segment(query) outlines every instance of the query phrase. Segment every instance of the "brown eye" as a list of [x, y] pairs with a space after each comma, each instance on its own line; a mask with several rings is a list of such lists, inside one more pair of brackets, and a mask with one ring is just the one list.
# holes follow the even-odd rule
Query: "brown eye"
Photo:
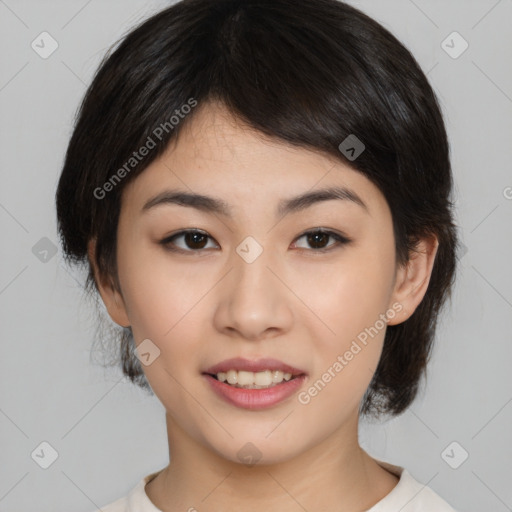
[[[192, 252], [197, 252], [203, 249], [205, 250], [208, 240], [212, 238], [202, 231], [194, 230], [185, 230], [187, 231], [182, 231], [163, 240], [160, 243], [168, 249], [173, 251]], [[184, 245], [181, 246], [175, 242], [180, 239], [183, 239]]]
[[[207, 246], [209, 240], [214, 240], [204, 232], [197, 230], [184, 230], [164, 239], [160, 243], [168, 250], [178, 252], [200, 252], [205, 249], [212, 248], [218, 248], [218, 244], [211, 247]], [[352, 242], [348, 238], [332, 231], [317, 229], [306, 232], [296, 240], [305, 239], [308, 246], [306, 249], [310, 249], [316, 252], [328, 251], [337, 247]], [[330, 238], [334, 240], [333, 243], [329, 243]], [[177, 244], [178, 239], [183, 241]]]
[[186, 244], [189, 248], [196, 249], [202, 249], [205, 247], [207, 240], [207, 236], [201, 233], [195, 232], [188, 232], [184, 234], [184, 240]]
[[310, 233], [306, 235], [308, 243], [312, 246], [312, 248], [318, 249], [319, 248], [324, 248], [330, 237], [331, 236], [323, 232], [316, 232], [314, 233]]
[[[350, 241], [349, 239], [337, 233], [331, 231], [323, 230], [312, 230], [307, 232], [300, 236], [297, 240], [300, 240], [301, 238], [305, 238], [308, 245], [313, 249], [319, 252], [326, 250], [330, 250], [331, 247], [333, 247], [349, 243]], [[334, 239], [335, 243], [327, 244], [330, 238]]]

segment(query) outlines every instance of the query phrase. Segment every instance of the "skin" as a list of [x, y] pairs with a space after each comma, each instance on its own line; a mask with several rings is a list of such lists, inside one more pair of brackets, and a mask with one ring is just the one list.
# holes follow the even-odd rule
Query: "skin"
[[[189, 510], [238, 512], [268, 510], [294, 511], [313, 510], [366, 511], [394, 489], [399, 479], [377, 464], [358, 444], [358, 407], [379, 362], [385, 333], [385, 327], [305, 406], [294, 396], [266, 410], [250, 411], [230, 405], [214, 394], [200, 372], [224, 359], [240, 356], [252, 359], [271, 356], [308, 373], [307, 381], [299, 391], [307, 390], [349, 347], [358, 334], [376, 323], [380, 315], [400, 304], [400, 310], [387, 325], [402, 323], [413, 313], [426, 292], [437, 247], [436, 239], [423, 240], [406, 267], [396, 266], [391, 214], [384, 196], [369, 180], [343, 163], [322, 154], [269, 139], [230, 116], [220, 104], [203, 104], [166, 152], [124, 188], [118, 230], [118, 291], [107, 276], [100, 276], [93, 258], [94, 240], [89, 243], [89, 255], [103, 301], [114, 322], [131, 327], [137, 344], [148, 338], [160, 349], [160, 356], [144, 369], [147, 379], [166, 412], [170, 464], [145, 487], [149, 499], [164, 512]], [[233, 218], [174, 204], [160, 205], [141, 213], [142, 205], [164, 189], [177, 189], [221, 198], [233, 208]], [[334, 200], [319, 202], [304, 210], [276, 218], [275, 209], [279, 201], [318, 188], [341, 185], [350, 188], [366, 203], [367, 210], [351, 201]], [[210, 236], [197, 245], [187, 245], [184, 236], [173, 241], [184, 253], [170, 251], [159, 242], [180, 230], [196, 228]], [[332, 238], [319, 239], [317, 247], [331, 249], [322, 253], [302, 234], [315, 228], [329, 229], [352, 239], [344, 246]], [[264, 248], [262, 254], [250, 264], [240, 257], [235, 248], [250, 235]], [[254, 466], [243, 465], [236, 454], [248, 441], [257, 447], [262, 456]]]

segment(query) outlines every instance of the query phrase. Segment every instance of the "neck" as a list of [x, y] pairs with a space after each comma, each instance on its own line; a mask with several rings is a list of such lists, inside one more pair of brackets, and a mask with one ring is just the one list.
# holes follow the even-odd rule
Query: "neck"
[[205, 512], [222, 510], [242, 512], [254, 510], [255, 505], [271, 510], [289, 511], [306, 510], [335, 510], [366, 511], [392, 490], [398, 479], [376, 463], [358, 444], [357, 418], [321, 443], [288, 460], [273, 464], [249, 466], [228, 460], [197, 441], [184, 431], [167, 414], [167, 426], [171, 463], [146, 486], [146, 492], [151, 501], [164, 512], [171, 512], [196, 509]]

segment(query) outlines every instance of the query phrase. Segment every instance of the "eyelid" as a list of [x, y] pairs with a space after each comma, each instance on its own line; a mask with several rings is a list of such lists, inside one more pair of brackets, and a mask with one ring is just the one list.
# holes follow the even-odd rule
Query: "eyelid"
[[[310, 228], [303, 232], [294, 239], [293, 243], [309, 234], [314, 234], [318, 233], [330, 236], [336, 240], [336, 243], [326, 247], [327, 248], [313, 249], [309, 249], [299, 248], [298, 250], [316, 253], [325, 253], [344, 245], [350, 244], [353, 240], [345, 235], [337, 231], [331, 229], [319, 227], [313, 227], [315, 228]], [[186, 228], [178, 231], [166, 237], [159, 242], [162, 245], [169, 251], [181, 253], [200, 253], [205, 251], [207, 249], [199, 249], [195, 250], [191, 249], [183, 249], [175, 247], [171, 247], [172, 240], [190, 233], [198, 233], [205, 236], [209, 239], [214, 241], [218, 245], [214, 238], [205, 231], [198, 228]]]
[[173, 239], [183, 236], [189, 233], [197, 233], [203, 235], [209, 239], [214, 241], [217, 245], [219, 245], [211, 235], [207, 232], [201, 229], [197, 228], [189, 228], [185, 229], [179, 230], [172, 234], [166, 237], [158, 242], [162, 245], [168, 250], [172, 252], [185, 253], [200, 253], [205, 251], [207, 249], [190, 250], [192, 249], [184, 249], [177, 247], [171, 247]]
[[326, 253], [351, 243], [352, 239], [341, 233], [337, 231], [326, 228], [319, 227], [315, 228], [310, 228], [305, 231], [294, 240], [294, 243], [301, 238], [309, 234], [314, 233], [319, 233], [330, 236], [336, 240], [336, 243], [321, 249], [304, 249], [300, 248], [299, 250], [306, 251], [310, 253]]

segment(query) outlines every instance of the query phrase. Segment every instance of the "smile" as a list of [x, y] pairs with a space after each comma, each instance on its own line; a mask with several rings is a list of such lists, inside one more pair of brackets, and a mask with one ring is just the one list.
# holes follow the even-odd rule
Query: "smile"
[[212, 376], [221, 382], [225, 382], [230, 385], [235, 387], [247, 389], [262, 389], [271, 387], [280, 384], [284, 381], [288, 381], [292, 379], [292, 374], [277, 370], [266, 370], [259, 372], [243, 371], [233, 370], [235, 369], [224, 372], [220, 372]]
[[276, 359], [268, 358], [253, 360], [238, 357], [223, 361], [205, 370], [202, 374], [215, 394], [229, 404], [243, 409], [256, 410], [275, 406], [283, 402], [296, 393], [306, 380], [307, 376], [306, 372]]

